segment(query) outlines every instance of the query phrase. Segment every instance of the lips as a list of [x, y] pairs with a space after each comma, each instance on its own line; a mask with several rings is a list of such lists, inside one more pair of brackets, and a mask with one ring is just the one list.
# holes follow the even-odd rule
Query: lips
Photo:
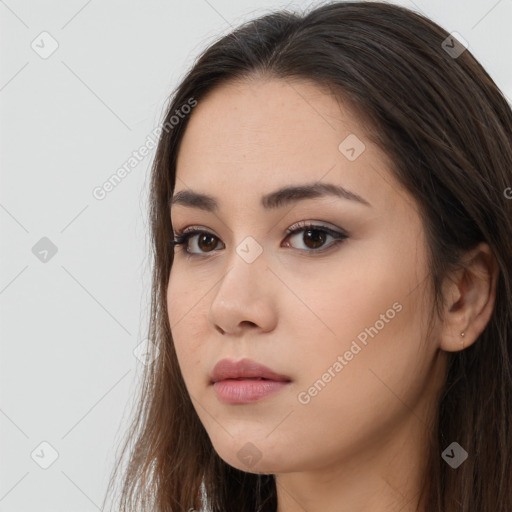
[[245, 358], [239, 361], [234, 361], [230, 359], [221, 359], [215, 366], [210, 377], [210, 382], [213, 384], [220, 381], [227, 380], [266, 380], [280, 382], [290, 382], [291, 380], [288, 376], [280, 374], [265, 366], [250, 359]]
[[277, 393], [290, 385], [291, 380], [288, 376], [280, 374], [269, 368], [252, 360], [246, 358], [239, 361], [235, 361], [230, 359], [223, 359], [216, 364], [210, 377], [210, 383], [218, 399], [222, 402], [231, 406], [236, 406], [255, 403], [269, 396]]

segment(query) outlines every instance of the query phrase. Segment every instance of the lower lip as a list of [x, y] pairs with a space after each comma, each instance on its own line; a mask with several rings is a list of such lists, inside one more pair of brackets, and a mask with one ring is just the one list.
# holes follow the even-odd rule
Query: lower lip
[[226, 403], [235, 404], [242, 404], [254, 402], [283, 389], [290, 382], [286, 381], [258, 380], [240, 380], [229, 379], [218, 381], [213, 384], [214, 390], [219, 398]]

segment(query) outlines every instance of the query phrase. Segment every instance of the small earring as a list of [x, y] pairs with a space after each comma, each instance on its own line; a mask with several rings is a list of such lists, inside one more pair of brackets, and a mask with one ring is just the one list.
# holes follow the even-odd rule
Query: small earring
[[[464, 348], [464, 341], [463, 339], [461, 340], [462, 348]], [[465, 335], [465, 334], [463, 331], [461, 334], [462, 339], [464, 337]]]

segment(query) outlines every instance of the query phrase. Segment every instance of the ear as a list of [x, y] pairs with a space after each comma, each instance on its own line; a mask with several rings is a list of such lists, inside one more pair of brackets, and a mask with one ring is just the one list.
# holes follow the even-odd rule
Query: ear
[[496, 286], [499, 270], [495, 257], [486, 243], [480, 243], [477, 247], [467, 253], [463, 259], [464, 270], [458, 270], [450, 275], [443, 286], [444, 306], [444, 316], [441, 328], [440, 341], [440, 349], [450, 352], [459, 351], [473, 344], [485, 328], [491, 317], [495, 302]]

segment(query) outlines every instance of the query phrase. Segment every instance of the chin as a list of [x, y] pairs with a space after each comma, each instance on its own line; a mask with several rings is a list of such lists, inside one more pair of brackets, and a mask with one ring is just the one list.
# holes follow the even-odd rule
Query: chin
[[290, 459], [290, 447], [281, 447], [263, 442], [265, 440], [253, 442], [245, 440], [238, 442], [236, 440], [230, 439], [227, 443], [220, 446], [214, 446], [214, 449], [221, 459], [229, 465], [241, 471], [256, 474], [270, 474], [291, 472], [297, 470], [297, 466], [296, 462]]

